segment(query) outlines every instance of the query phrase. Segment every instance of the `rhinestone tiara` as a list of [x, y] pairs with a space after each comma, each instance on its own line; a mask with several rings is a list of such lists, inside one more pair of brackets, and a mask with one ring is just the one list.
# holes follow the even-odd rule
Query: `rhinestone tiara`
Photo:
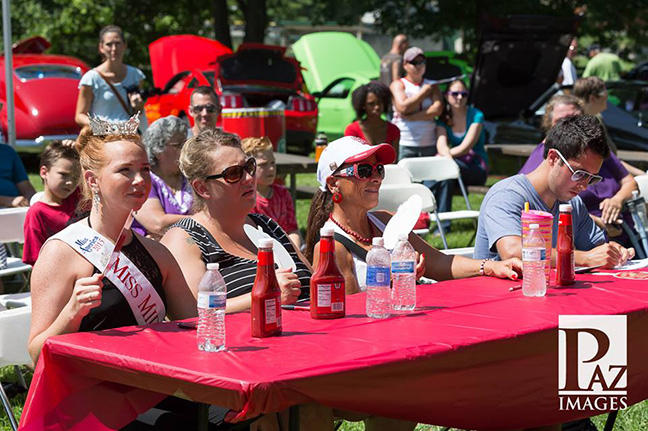
[[90, 125], [93, 135], [97, 136], [116, 135], [137, 135], [140, 122], [139, 117], [139, 111], [128, 120], [124, 121], [110, 121], [104, 120], [93, 114], [88, 114], [90, 121]]

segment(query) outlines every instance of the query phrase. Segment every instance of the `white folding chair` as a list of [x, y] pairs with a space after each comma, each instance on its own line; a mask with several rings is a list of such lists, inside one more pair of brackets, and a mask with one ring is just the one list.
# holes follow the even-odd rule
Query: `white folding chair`
[[468, 258], [473, 258], [474, 251], [474, 247], [465, 247], [461, 248], [457, 248], [451, 249], [441, 250], [441, 252], [447, 255], [453, 255], [462, 256]]
[[393, 164], [388, 164], [390, 165], [385, 165], [385, 177], [382, 182], [383, 185], [404, 184], [412, 184], [412, 177], [409, 171], [405, 168], [401, 166]]
[[[8, 246], [14, 243], [24, 243], [24, 232], [23, 228], [25, 218], [28, 208], [8, 208], [6, 209], [0, 209], [0, 244], [4, 244]], [[0, 270], [0, 277], [10, 276], [15, 274], [19, 274], [23, 277], [24, 283], [23, 287], [27, 285], [28, 281], [28, 274], [31, 270], [31, 265], [23, 263], [17, 247], [8, 247], [11, 251], [12, 256], [8, 256], [7, 261], [7, 267]]]
[[44, 192], [40, 191], [42, 192], [37, 192], [31, 197], [30, 202], [30, 206], [34, 205], [36, 202], [40, 201], [40, 200], [44, 194]]
[[435, 207], [435, 217], [437, 220], [437, 225], [446, 249], [447, 249], [444, 232], [440, 222], [464, 219], [472, 219], [476, 226], [477, 221], [479, 217], [479, 211], [472, 210], [465, 187], [461, 178], [459, 166], [452, 159], [443, 157], [418, 157], [414, 158], [406, 158], [399, 161], [397, 166], [402, 166], [409, 171], [414, 182], [432, 181], [457, 180], [466, 204], [467, 210], [462, 210], [439, 213]]
[[[18, 365], [31, 365], [32, 361], [28, 351], [28, 339], [31, 322], [31, 305], [29, 294], [15, 294], [13, 295], [0, 295], [0, 314], [0, 366], [14, 366], [20, 383], [23, 387], [27, 388], [21, 372]], [[13, 414], [10, 402], [1, 384], [0, 385], [0, 398], [13, 430], [17, 430], [17, 421]], [[8, 305], [19, 306], [19, 308], [6, 309], [4, 304]]]
[[641, 175], [634, 177], [638, 185], [639, 193], [642, 197], [647, 198], [648, 198], [648, 175]]

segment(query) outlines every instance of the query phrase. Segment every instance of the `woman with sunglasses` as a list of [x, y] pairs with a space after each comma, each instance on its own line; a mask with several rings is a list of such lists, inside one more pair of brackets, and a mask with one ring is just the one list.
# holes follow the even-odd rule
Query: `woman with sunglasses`
[[282, 303], [289, 304], [308, 294], [311, 272], [310, 267], [283, 230], [274, 220], [259, 214], [249, 214], [256, 204], [256, 163], [254, 158], [246, 156], [242, 149], [239, 137], [216, 129], [208, 129], [187, 141], [180, 153], [180, 168], [194, 192], [193, 215], [178, 222], [163, 236], [162, 243], [167, 246], [178, 262], [190, 288], [196, 297], [198, 285], [206, 269], [206, 263], [220, 263], [219, 269], [227, 284], [227, 313], [249, 309], [251, 302], [251, 292], [256, 272], [257, 250], [256, 244], [245, 233], [244, 226], [260, 227], [264, 232], [278, 241], [285, 247], [296, 265], [296, 271], [280, 267], [277, 271], [277, 276], [282, 293]]
[[344, 134], [346, 136], [355, 136], [366, 141], [372, 145], [376, 145], [380, 143], [390, 143], [398, 154], [400, 135], [400, 130], [392, 123], [381, 118], [385, 112], [389, 112], [391, 108], [391, 93], [388, 87], [377, 81], [372, 81], [367, 84], [361, 86], [354, 91], [352, 95], [352, 103], [357, 119], [346, 127]]
[[393, 122], [400, 129], [400, 137], [398, 158], [429, 156], [435, 155], [436, 135], [436, 127], [435, 118], [441, 114], [443, 108], [440, 91], [432, 81], [424, 79], [426, 68], [426, 60], [422, 50], [417, 47], [411, 47], [403, 54], [403, 66], [406, 73], [405, 77], [393, 82], [390, 86], [392, 94], [394, 110]]
[[[357, 138], [344, 137], [329, 144], [322, 154], [318, 164], [317, 176], [320, 186], [313, 199], [308, 219], [309, 229], [306, 240], [306, 255], [317, 265], [318, 252], [317, 237], [320, 228], [328, 221], [335, 225], [336, 239], [340, 246], [336, 248], [337, 263], [345, 277], [347, 293], [352, 294], [359, 292], [365, 284], [366, 265], [365, 256], [371, 245], [372, 237], [382, 236], [383, 230], [391, 215], [383, 211], [370, 212], [378, 203], [379, 190], [384, 174], [384, 165], [395, 161], [395, 151], [387, 144], [372, 146]], [[521, 270], [521, 263], [518, 258], [504, 261], [477, 260], [443, 254], [415, 234], [410, 234], [409, 240], [420, 255], [417, 265], [417, 277], [423, 276], [437, 280], [443, 280], [484, 275], [516, 279]]]
[[170, 226], [185, 217], [191, 209], [193, 198], [191, 187], [179, 169], [178, 163], [181, 149], [185, 142], [188, 128], [186, 121], [174, 116], [167, 116], [159, 119], [152, 123], [142, 137], [151, 165], [151, 177], [152, 187], [148, 198], [136, 216], [133, 227], [136, 232], [154, 239], [159, 240]]
[[[465, 185], [485, 185], [488, 173], [487, 167], [488, 159], [484, 145], [486, 139], [483, 127], [484, 119], [483, 113], [478, 109], [468, 105], [468, 90], [464, 82], [459, 79], [450, 83], [445, 94], [445, 106], [439, 122], [437, 145], [437, 153], [442, 156], [452, 158], [459, 166], [462, 180]], [[434, 184], [433, 189], [440, 213], [451, 211], [453, 179]]]

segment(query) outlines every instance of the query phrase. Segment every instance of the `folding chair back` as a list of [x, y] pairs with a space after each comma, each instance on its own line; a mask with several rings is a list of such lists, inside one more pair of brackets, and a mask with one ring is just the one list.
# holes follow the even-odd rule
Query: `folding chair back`
[[432, 193], [428, 188], [421, 184], [411, 183], [413, 184], [385, 184], [383, 183], [380, 188], [379, 195], [379, 201], [378, 205], [375, 209], [390, 211], [395, 212], [401, 204], [408, 200], [413, 195], [419, 195], [422, 200], [422, 211], [427, 212], [431, 212], [435, 210], [436, 206], [436, 202]]
[[44, 194], [44, 192], [40, 191], [42, 192], [37, 192], [31, 197], [30, 202], [30, 206], [33, 206], [36, 202], [40, 201], [41, 198]]
[[9, 208], [5, 209], [0, 209], [0, 243], [8, 243], [15, 242], [24, 243], [24, 232], [23, 227], [25, 218], [28, 208]]
[[412, 184], [412, 177], [409, 170], [399, 165], [390, 164], [385, 166], [385, 177], [382, 182], [383, 185], [404, 184]]
[[634, 177], [638, 185], [640, 195], [645, 198], [648, 198], [648, 175], [640, 175], [635, 177]]
[[31, 364], [32, 360], [28, 352], [27, 345], [31, 322], [31, 306], [27, 305], [22, 307], [4, 310], [0, 311], [0, 366], [19, 365]]
[[440, 181], [460, 178], [460, 171], [458, 166], [452, 159], [443, 157], [417, 157], [415, 158], [406, 158], [399, 161], [398, 165], [407, 169], [411, 174], [413, 181], [418, 182], [429, 180]]

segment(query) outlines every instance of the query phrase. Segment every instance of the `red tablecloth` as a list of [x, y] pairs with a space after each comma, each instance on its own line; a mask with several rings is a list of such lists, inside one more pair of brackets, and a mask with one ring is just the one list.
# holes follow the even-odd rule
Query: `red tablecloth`
[[240, 419], [312, 401], [339, 408], [466, 429], [506, 429], [555, 423], [593, 415], [586, 412], [558, 411], [558, 316], [562, 314], [626, 314], [628, 318], [628, 404], [633, 404], [648, 398], [648, 283], [641, 281], [619, 280], [609, 276], [583, 275], [573, 288], [550, 289], [544, 298], [525, 298], [520, 291], [508, 292], [514, 282], [482, 277], [419, 287], [417, 312], [384, 320], [372, 320], [365, 317], [363, 293], [347, 298], [348, 317], [331, 321], [313, 321], [305, 311], [284, 311], [284, 336], [266, 339], [250, 338], [250, 313], [229, 314], [226, 319], [228, 352], [203, 353], [196, 349], [195, 331], [178, 329], [175, 323], [57, 336], [46, 341], [23, 412], [21, 427], [26, 430], [97, 429], [117, 429], [160, 400], [164, 394], [181, 394], [197, 401], [221, 405], [240, 411]]

